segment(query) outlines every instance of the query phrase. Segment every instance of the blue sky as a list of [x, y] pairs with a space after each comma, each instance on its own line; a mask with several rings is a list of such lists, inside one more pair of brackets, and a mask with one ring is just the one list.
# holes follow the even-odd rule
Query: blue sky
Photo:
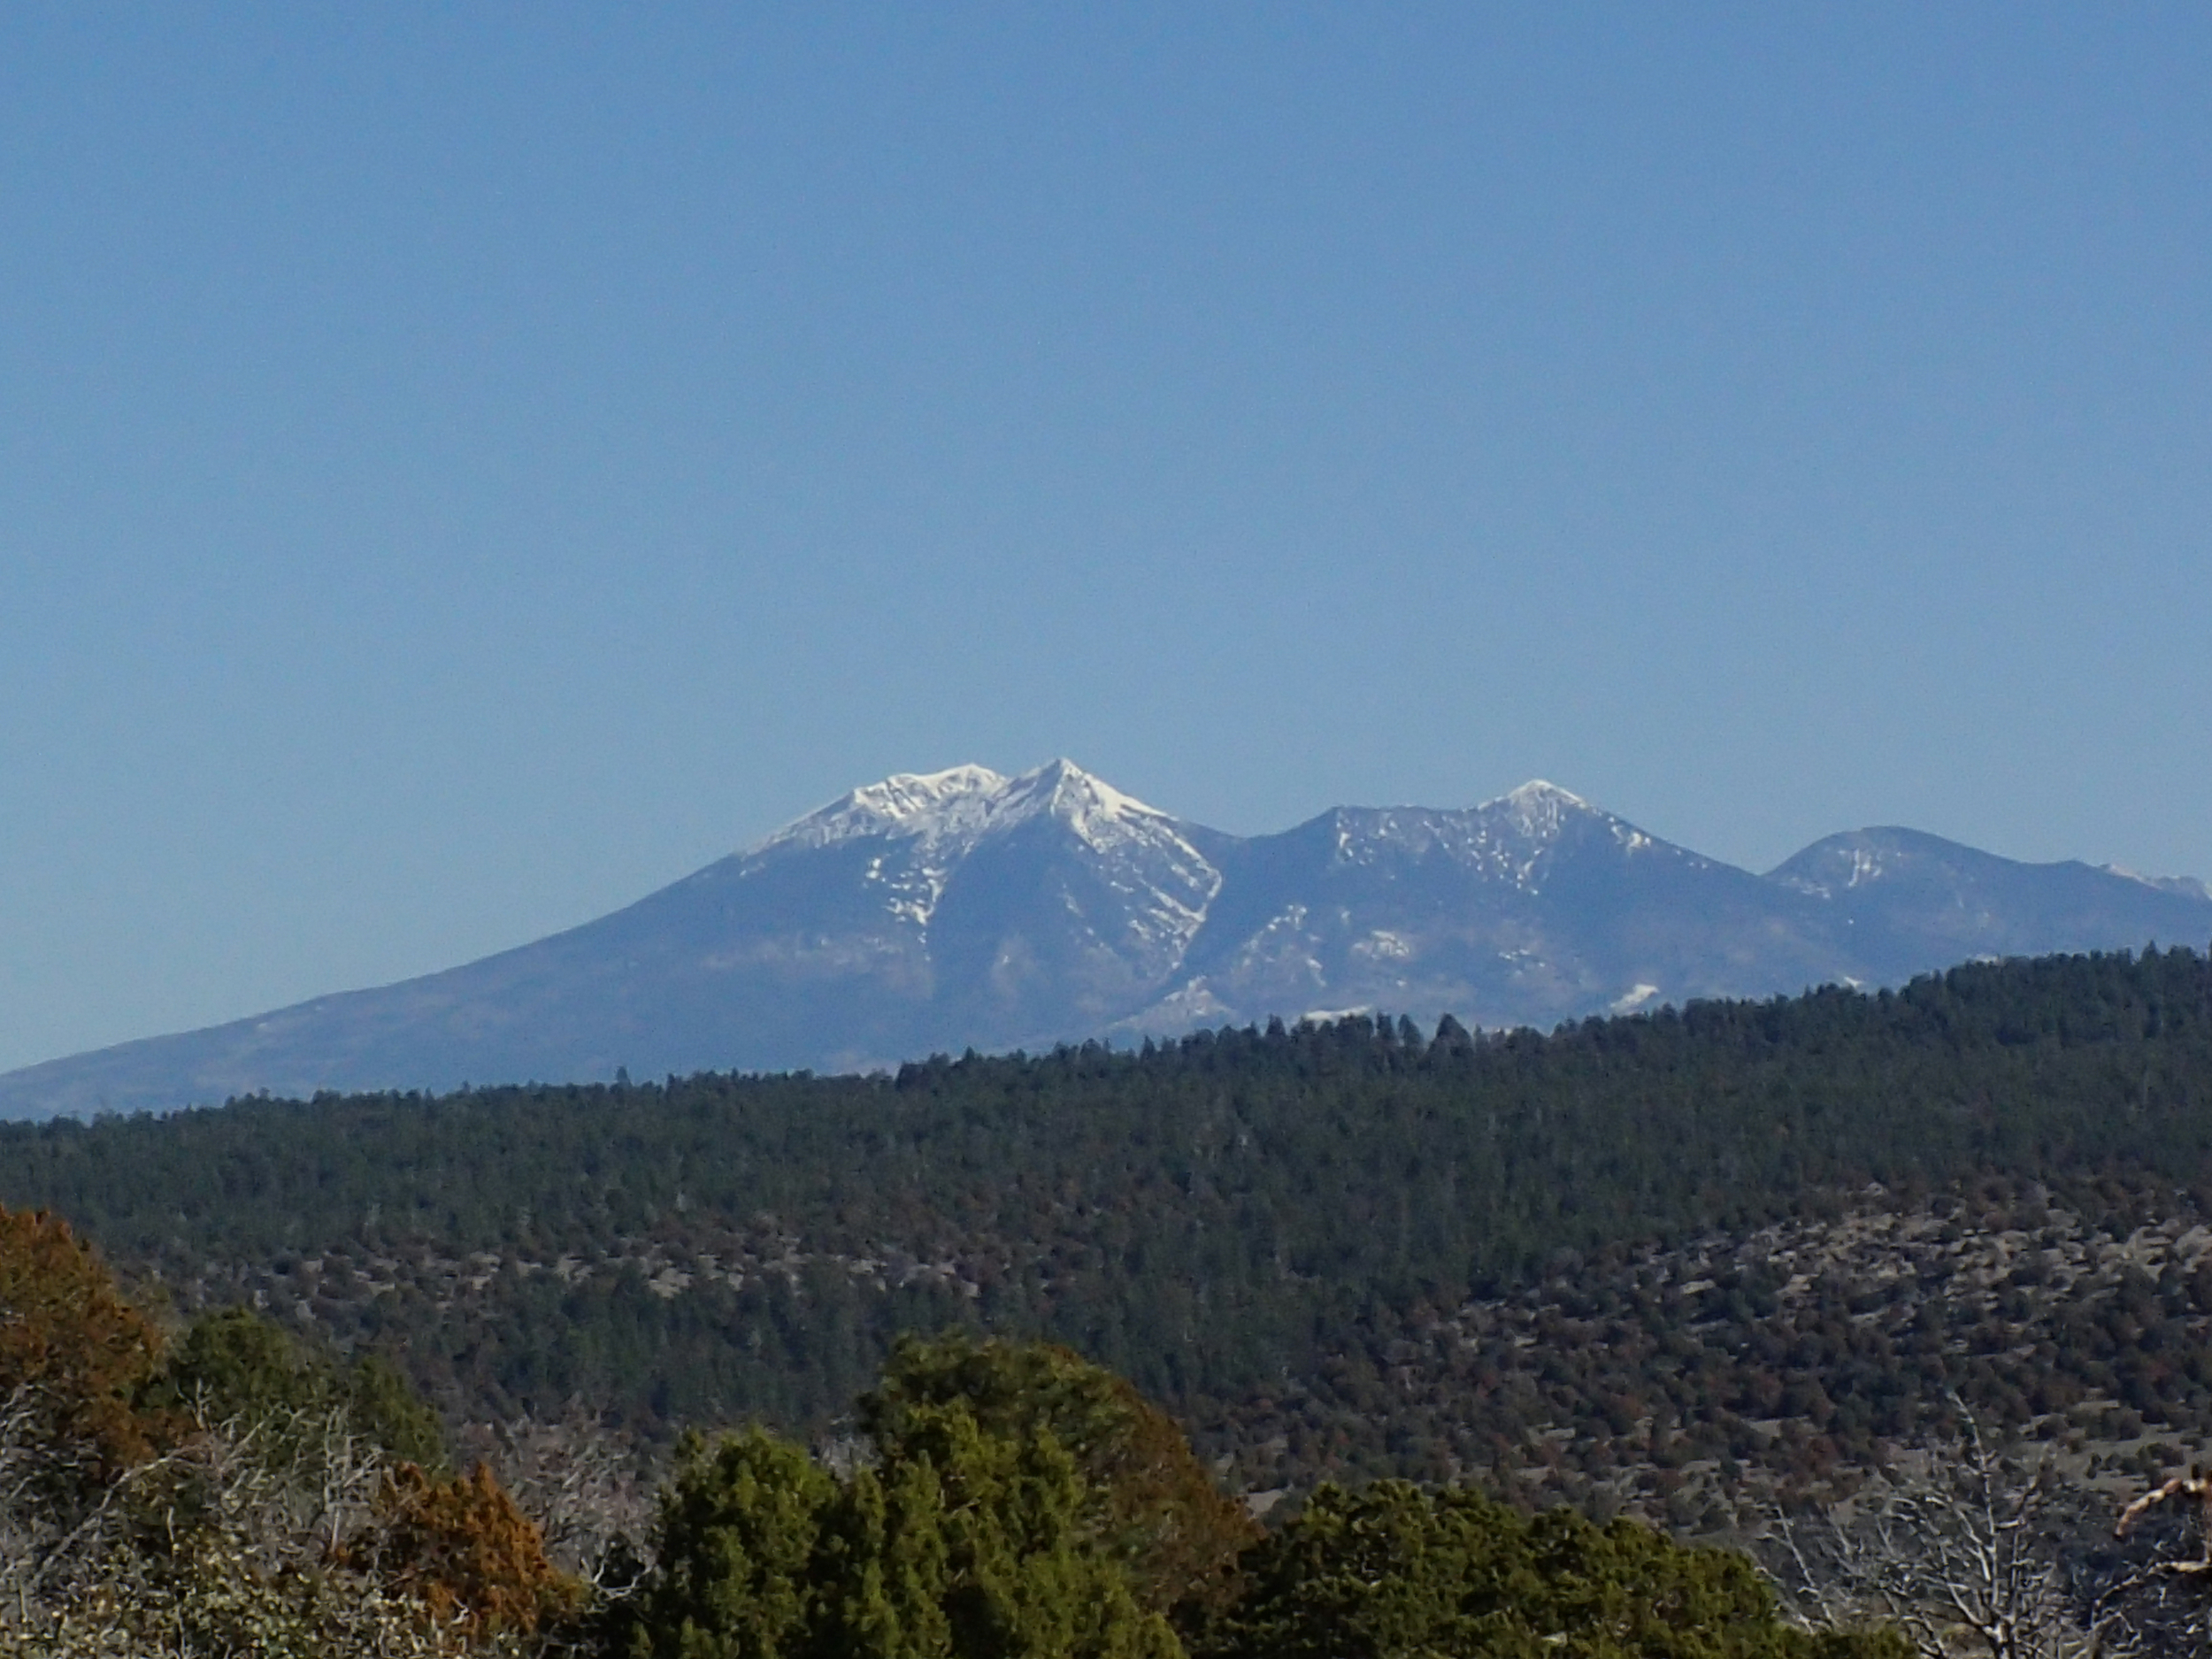
[[2012, 855], [2212, 874], [2212, 15], [2195, 6], [188, 6], [26, 4], [0, 31], [0, 1066], [449, 965], [612, 909], [864, 780], [972, 759], [1013, 771], [1063, 753], [1154, 803], [1232, 831], [1277, 829], [1338, 802], [1468, 804], [1540, 774], [1699, 850], [1763, 868], [1832, 829], [1902, 822]]

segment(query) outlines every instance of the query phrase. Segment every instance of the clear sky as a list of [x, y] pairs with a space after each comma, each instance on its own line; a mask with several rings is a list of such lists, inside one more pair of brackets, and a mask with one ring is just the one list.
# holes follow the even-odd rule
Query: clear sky
[[864, 780], [972, 760], [1014, 771], [1063, 753], [1153, 804], [1236, 832], [1280, 828], [1335, 803], [1469, 804], [1540, 774], [1696, 849], [1763, 869], [1831, 830], [1902, 822], [2008, 854], [2212, 875], [2212, 20], [2201, 4], [1451, 5], [124, 5], [18, 1], [0, 14], [0, 1067], [452, 964], [613, 909]]

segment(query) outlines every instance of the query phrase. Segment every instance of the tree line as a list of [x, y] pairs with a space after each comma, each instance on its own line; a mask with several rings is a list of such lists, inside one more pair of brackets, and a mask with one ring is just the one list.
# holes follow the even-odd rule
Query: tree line
[[[579, 1398], [646, 1437], [757, 1416], [808, 1433], [839, 1422], [904, 1332], [956, 1327], [1059, 1342], [1130, 1379], [1225, 1451], [1248, 1424], [1290, 1409], [1300, 1478], [1436, 1471], [1434, 1448], [1394, 1442], [1375, 1404], [1402, 1356], [1471, 1303], [1605, 1272], [1639, 1252], [1847, 1210], [1871, 1182], [1902, 1206], [1999, 1186], [2046, 1192], [2095, 1227], [2198, 1204], [2212, 1167], [2212, 968], [2193, 950], [2154, 950], [1971, 965], [1874, 995], [1832, 987], [1774, 1001], [1704, 1003], [1536, 1032], [1480, 1033], [1378, 1017], [1208, 1033], [1129, 1050], [1089, 1044], [1033, 1056], [936, 1057], [880, 1077], [703, 1075], [637, 1085], [485, 1087], [443, 1094], [237, 1100], [216, 1110], [0, 1128], [0, 1202], [67, 1213], [127, 1272], [186, 1310], [254, 1298], [349, 1351], [387, 1354], [453, 1417], [553, 1416]], [[1956, 1386], [1947, 1333], [1903, 1323], [1870, 1347], [1842, 1291], [1766, 1367], [1778, 1378], [1822, 1352], [1863, 1380], [1819, 1431], [1860, 1440], [1888, 1433]], [[2147, 1369], [2090, 1330], [2108, 1378], [2146, 1417], [2187, 1408], [2212, 1378], [2187, 1274], [2146, 1292], [2181, 1350]], [[1676, 1368], [1665, 1297], [1647, 1310], [1627, 1290], [1609, 1319], [1659, 1374]], [[1742, 1363], [1688, 1370], [1723, 1378], [1747, 1418], [1765, 1386]], [[1603, 1412], [1623, 1378], [1557, 1379]], [[1471, 1444], [1447, 1449], [1460, 1467], [1487, 1455]], [[1727, 1425], [1700, 1440], [1733, 1455]], [[1731, 1295], [1763, 1294], [1755, 1271]]]

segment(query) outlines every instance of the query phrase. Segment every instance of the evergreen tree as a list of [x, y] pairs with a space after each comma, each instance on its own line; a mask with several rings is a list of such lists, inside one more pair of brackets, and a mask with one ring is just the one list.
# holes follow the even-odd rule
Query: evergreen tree
[[655, 1572], [630, 1612], [627, 1649], [633, 1659], [783, 1659], [807, 1652], [818, 1614], [818, 1545], [827, 1511], [837, 1494], [834, 1482], [801, 1448], [756, 1428], [726, 1438], [711, 1447], [693, 1440], [663, 1501]]
[[193, 1322], [144, 1392], [150, 1406], [209, 1423], [235, 1422], [282, 1438], [334, 1411], [344, 1413], [348, 1426], [394, 1459], [436, 1470], [445, 1463], [444, 1435], [436, 1413], [392, 1365], [373, 1354], [348, 1363], [318, 1343], [298, 1337], [250, 1308], [233, 1307], [212, 1310]]
[[1602, 1527], [1566, 1509], [1528, 1518], [1475, 1493], [1385, 1480], [1356, 1494], [1325, 1485], [1290, 1524], [1248, 1552], [1248, 1593], [1196, 1633], [1191, 1647], [1197, 1659], [1431, 1659], [1431, 1655], [1475, 1654], [1517, 1659], [1908, 1659], [1909, 1649], [1893, 1631], [1816, 1638], [1779, 1620], [1773, 1596], [1747, 1558], [1725, 1551], [1686, 1548], [1625, 1518]]
[[657, 1570], [630, 1612], [626, 1649], [633, 1659], [1173, 1659], [1179, 1647], [1163, 1617], [1140, 1606], [1122, 1570], [1086, 1523], [1095, 1504], [1071, 1455], [1042, 1426], [1015, 1433], [990, 1432], [964, 1402], [911, 1403], [879, 1463], [835, 1480], [795, 1445], [754, 1429], [708, 1447], [695, 1445], [664, 1502]]
[[1126, 1381], [1056, 1344], [980, 1340], [956, 1332], [931, 1340], [906, 1338], [898, 1344], [877, 1386], [859, 1402], [859, 1423], [890, 1462], [910, 1455], [922, 1425], [936, 1422], [933, 1410], [955, 1402], [963, 1405], [987, 1433], [1016, 1440], [1047, 1432], [1074, 1458], [1088, 1495], [1080, 1519], [1084, 1530], [1122, 1565], [1141, 1603], [1163, 1614], [1187, 1601], [1218, 1599], [1230, 1585], [1236, 1556], [1260, 1532], [1242, 1507], [1222, 1494], [1176, 1424]]

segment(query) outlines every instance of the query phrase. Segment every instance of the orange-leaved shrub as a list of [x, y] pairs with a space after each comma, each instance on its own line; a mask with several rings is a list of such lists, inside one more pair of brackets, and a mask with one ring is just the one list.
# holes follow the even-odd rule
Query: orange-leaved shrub
[[458, 1618], [476, 1633], [531, 1633], [547, 1620], [573, 1609], [582, 1596], [581, 1586], [557, 1569], [546, 1555], [540, 1529], [521, 1509], [485, 1464], [479, 1463], [469, 1475], [442, 1479], [409, 1463], [394, 1471], [385, 1492], [376, 1549], [378, 1571], [390, 1587], [420, 1600], [441, 1622]]
[[140, 1410], [137, 1399], [159, 1365], [163, 1340], [153, 1324], [124, 1299], [108, 1269], [61, 1219], [45, 1211], [12, 1211], [0, 1206], [0, 1397], [28, 1406], [42, 1433], [85, 1451], [96, 1465], [85, 1472], [95, 1480], [108, 1479], [150, 1455], [159, 1422]]

